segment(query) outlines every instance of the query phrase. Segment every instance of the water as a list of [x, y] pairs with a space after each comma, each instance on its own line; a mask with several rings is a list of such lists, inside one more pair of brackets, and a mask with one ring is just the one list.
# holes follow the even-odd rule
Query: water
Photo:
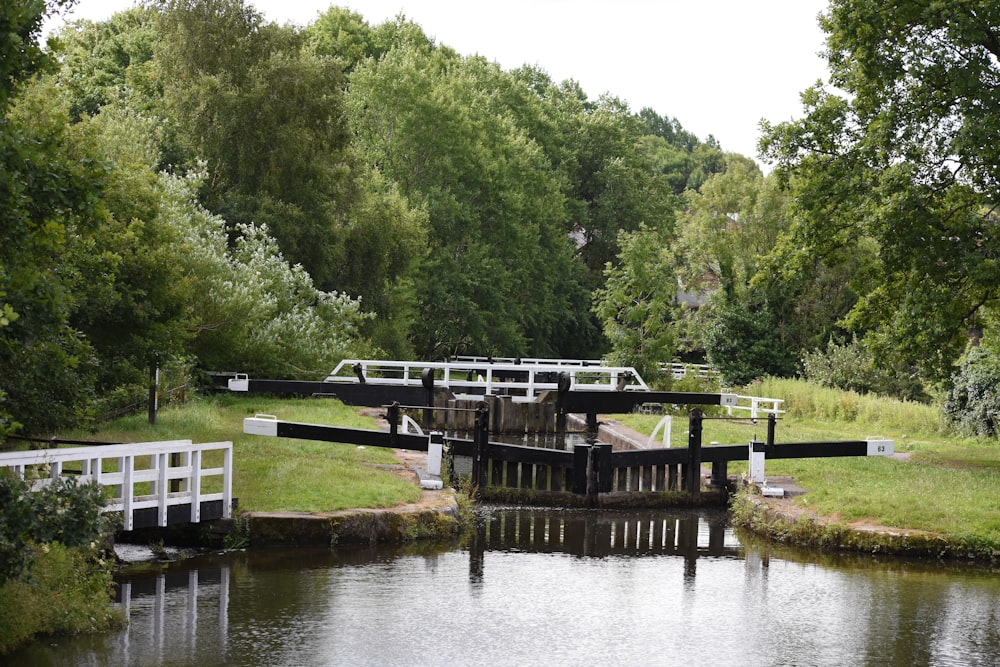
[[120, 584], [130, 623], [120, 634], [41, 642], [12, 658], [16, 665], [674, 665], [994, 665], [1000, 663], [1000, 576], [993, 571], [869, 558], [820, 559], [742, 544], [718, 513], [623, 513], [494, 509], [486, 513], [479, 530], [465, 544], [329, 551], [271, 550], [202, 557], [183, 562], [165, 574], [130, 577]]

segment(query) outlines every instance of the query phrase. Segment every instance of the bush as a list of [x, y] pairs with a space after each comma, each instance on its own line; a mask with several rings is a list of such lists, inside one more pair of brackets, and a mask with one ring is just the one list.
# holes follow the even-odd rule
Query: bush
[[805, 353], [802, 360], [803, 378], [823, 386], [861, 394], [872, 393], [909, 400], [928, 400], [923, 384], [914, 368], [885, 368], [877, 363], [875, 357], [863, 341], [855, 339], [848, 343], [841, 343], [832, 339], [828, 342], [826, 350]]
[[100, 546], [103, 542], [105, 527], [100, 512], [104, 502], [100, 487], [95, 484], [80, 484], [74, 479], [56, 479], [36, 491], [31, 491], [27, 482], [8, 474], [0, 474], [0, 655], [10, 652], [39, 634], [72, 633], [107, 630], [121, 618], [110, 605], [111, 565], [101, 559]]
[[104, 536], [104, 526], [100, 511], [105, 502], [100, 487], [95, 484], [80, 484], [71, 478], [58, 478], [37, 491], [30, 491], [28, 483], [14, 476], [3, 474], [0, 478], [0, 581], [17, 577], [30, 568], [33, 553], [30, 545], [58, 542], [68, 547], [82, 547], [101, 542]]
[[996, 436], [1000, 420], [1000, 359], [988, 349], [977, 347], [969, 351], [962, 360], [957, 371], [951, 376], [950, 385], [943, 407], [945, 416], [963, 432], [970, 435]]
[[9, 653], [41, 634], [74, 634], [106, 631], [121, 624], [121, 614], [110, 604], [112, 578], [110, 565], [99, 559], [96, 549], [89, 547], [72, 549], [57, 543], [40, 545], [26, 544], [35, 555], [31, 568], [31, 575], [8, 580], [0, 584], [0, 656]]
[[795, 374], [798, 361], [796, 355], [785, 343], [778, 334], [780, 330], [778, 321], [773, 312], [767, 305], [751, 306], [740, 304], [727, 304], [720, 311], [706, 331], [705, 344], [708, 360], [722, 375], [727, 384], [734, 385], [745, 385], [756, 379], [771, 376], [787, 377]]

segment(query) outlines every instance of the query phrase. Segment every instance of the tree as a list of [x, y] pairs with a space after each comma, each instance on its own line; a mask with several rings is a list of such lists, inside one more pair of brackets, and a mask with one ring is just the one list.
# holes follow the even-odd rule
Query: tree
[[994, 308], [1000, 291], [1000, 237], [994, 233], [1000, 181], [1000, 103], [992, 93], [1000, 76], [1000, 7], [991, 2], [937, 2], [929, 0], [902, 0], [888, 4], [871, 0], [834, 0], [821, 20], [827, 38], [831, 90], [818, 84], [803, 94], [806, 116], [800, 121], [766, 126], [761, 151], [777, 163], [776, 172], [790, 188], [801, 216], [781, 241], [771, 267], [775, 273], [798, 270], [810, 261], [873, 243], [877, 259], [870, 282], [846, 322], [878, 348], [878, 357], [890, 363], [916, 362], [930, 378], [944, 378], [966, 343], [968, 329], [977, 325], [984, 308]]
[[677, 279], [670, 236], [642, 226], [638, 232], [626, 232], [621, 235], [621, 249], [618, 265], [607, 265], [605, 286], [595, 292], [593, 308], [603, 326], [605, 335], [611, 344], [610, 360], [618, 365], [633, 366], [646, 381], [651, 381], [660, 375], [659, 364], [673, 360], [677, 345], [677, 333], [674, 325], [677, 291]]
[[70, 323], [77, 295], [74, 271], [67, 271], [67, 258], [82, 250], [81, 240], [88, 237], [101, 217], [100, 192], [103, 167], [88, 147], [75, 142], [67, 130], [68, 120], [64, 107], [39, 95], [9, 98], [0, 123], [0, 227], [4, 236], [0, 248], [0, 308], [6, 324], [0, 327], [0, 427], [5, 432], [19, 424], [34, 433], [73, 423], [85, 415], [95, 389], [97, 362], [92, 346]]
[[411, 36], [377, 60], [368, 60], [353, 71], [348, 102], [359, 144], [368, 165], [396, 183], [406, 199], [427, 212], [427, 254], [412, 273], [420, 317], [413, 321], [412, 339], [417, 353], [426, 358], [439, 358], [464, 351], [511, 356], [552, 354], [572, 340], [573, 329], [586, 335], [586, 324], [578, 316], [586, 294], [567, 236], [565, 200], [550, 161], [506, 103], [522, 85], [482, 58], [462, 59], [448, 49], [433, 49]]

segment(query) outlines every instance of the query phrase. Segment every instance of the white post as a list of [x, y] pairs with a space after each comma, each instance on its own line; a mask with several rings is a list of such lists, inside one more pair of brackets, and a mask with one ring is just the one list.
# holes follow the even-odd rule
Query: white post
[[443, 449], [443, 434], [439, 431], [432, 431], [430, 435], [428, 447], [428, 473], [432, 475], [441, 475], [441, 468]]
[[191, 514], [190, 519], [192, 523], [200, 523], [201, 472], [201, 465], [202, 451], [198, 449], [192, 452], [188, 452], [189, 464], [191, 468], [190, 486], [189, 487], [191, 494]]
[[231, 518], [232, 500], [232, 474], [233, 452], [231, 441], [224, 450], [223, 497], [223, 518]]
[[133, 529], [133, 506], [134, 485], [133, 478], [135, 456], [127, 456], [120, 459], [122, 465], [123, 475], [122, 497], [123, 509], [124, 531], [130, 531]]
[[161, 527], [167, 527], [167, 502], [169, 494], [168, 477], [168, 472], [169, 462], [167, 453], [160, 453], [152, 457], [158, 460], [158, 476], [157, 489], [158, 511], [158, 525]]
[[755, 483], [760, 484], [764, 484], [765, 480], [764, 466], [765, 460], [764, 443], [760, 441], [751, 441], [749, 444], [749, 467], [751, 480]]

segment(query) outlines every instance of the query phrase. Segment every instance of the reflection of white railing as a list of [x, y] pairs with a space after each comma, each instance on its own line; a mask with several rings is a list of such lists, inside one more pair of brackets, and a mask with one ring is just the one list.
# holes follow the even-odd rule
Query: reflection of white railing
[[[157, 508], [158, 526], [167, 526], [167, 507], [174, 505], [191, 504], [190, 522], [200, 522], [201, 503], [222, 500], [224, 519], [231, 516], [232, 494], [232, 442], [194, 444], [189, 440], [173, 441], [96, 446], [0, 453], [0, 467], [5, 467], [24, 480], [36, 475], [33, 486], [37, 487], [53, 479], [69, 475], [65, 469], [67, 463], [79, 463], [80, 473], [72, 475], [82, 482], [93, 482], [114, 489], [112, 498], [108, 499], [103, 511], [122, 511], [125, 531], [133, 530], [133, 511], [145, 508]], [[211, 493], [203, 492], [203, 479], [222, 476], [222, 491]], [[221, 457], [221, 467], [206, 468], [209, 457], [216, 461]], [[170, 491], [170, 481], [177, 481], [178, 490]], [[136, 485], [145, 484], [137, 494]], [[172, 457], [178, 464], [171, 465]]]
[[727, 407], [728, 414], [732, 415], [734, 410], [749, 411], [751, 419], [757, 419], [761, 413], [765, 414], [784, 414], [785, 410], [781, 409], [784, 399], [756, 397], [737, 395], [737, 405], [732, 405]]
[[325, 380], [332, 383], [359, 382], [359, 372], [366, 383], [399, 386], [421, 386], [423, 370], [428, 369], [435, 375], [434, 386], [450, 389], [457, 393], [463, 392], [491, 394], [500, 391], [534, 397], [545, 391], [558, 390], [558, 375], [562, 372], [569, 376], [572, 389], [579, 391], [649, 391], [647, 386], [633, 367], [575, 365], [560, 363], [493, 363], [476, 361], [454, 362], [418, 362], [344, 359]]
[[[205, 646], [218, 647], [215, 657], [226, 653], [225, 648], [229, 641], [229, 613], [230, 565], [189, 570], [184, 580], [182, 574], [157, 574], [153, 582], [141, 577], [120, 583], [119, 604], [128, 623], [126, 641], [107, 642], [100, 654], [102, 664], [144, 665], [178, 663], [180, 656], [189, 656], [184, 662], [192, 664], [206, 662]], [[200, 661], [193, 656], [203, 656]]]

